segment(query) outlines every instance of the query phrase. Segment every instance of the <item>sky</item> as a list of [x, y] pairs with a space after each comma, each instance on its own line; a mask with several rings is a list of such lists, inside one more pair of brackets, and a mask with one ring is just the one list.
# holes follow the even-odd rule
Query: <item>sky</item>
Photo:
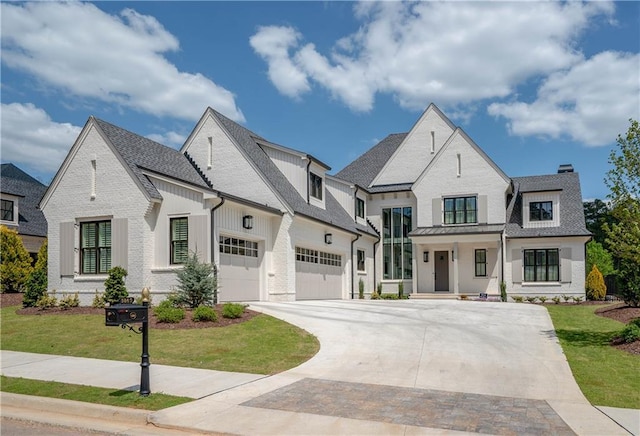
[[618, 134], [627, 133], [630, 118], [640, 120], [640, 2], [483, 2], [191, 2], [0, 2], [1, 72], [0, 157], [3, 163], [11, 162], [48, 185], [88, 119], [92, 115], [178, 150], [208, 105], [270, 141], [311, 154], [337, 172], [389, 134], [409, 131], [430, 103], [434, 103], [475, 141], [508, 176], [554, 174], [560, 164], [571, 163], [580, 175], [583, 199], [605, 198], [609, 191], [604, 181]]

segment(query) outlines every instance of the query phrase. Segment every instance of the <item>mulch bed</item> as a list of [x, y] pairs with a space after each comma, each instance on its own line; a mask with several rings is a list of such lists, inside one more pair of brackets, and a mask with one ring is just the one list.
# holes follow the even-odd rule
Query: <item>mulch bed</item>
[[[148, 324], [149, 328], [156, 329], [167, 329], [174, 330], [181, 329], [210, 328], [223, 327], [231, 325], [243, 323], [260, 314], [261, 313], [246, 309], [240, 318], [231, 319], [222, 317], [222, 305], [217, 305], [214, 309], [217, 313], [218, 317], [218, 321], [214, 322], [196, 322], [192, 320], [192, 313], [191, 309], [185, 309], [185, 318], [177, 323], [161, 323], [150, 309], [150, 319]], [[66, 309], [54, 308], [43, 310], [34, 307], [17, 309], [16, 313], [20, 315], [34, 315], [39, 316], [54, 315], [105, 315], [105, 310], [86, 306]], [[17, 294], [1, 294], [0, 306], [22, 306], [22, 294]]]

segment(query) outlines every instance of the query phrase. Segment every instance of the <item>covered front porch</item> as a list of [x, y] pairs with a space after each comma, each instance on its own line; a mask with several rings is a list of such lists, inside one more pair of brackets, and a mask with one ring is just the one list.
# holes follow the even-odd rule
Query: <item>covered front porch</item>
[[499, 295], [499, 284], [503, 276], [503, 235], [504, 225], [467, 225], [463, 226], [417, 228], [410, 235], [413, 244], [414, 262], [413, 269], [412, 294], [417, 297], [430, 296], [444, 298], [450, 297], [455, 298], [461, 295], [478, 295], [483, 293], [490, 295]]

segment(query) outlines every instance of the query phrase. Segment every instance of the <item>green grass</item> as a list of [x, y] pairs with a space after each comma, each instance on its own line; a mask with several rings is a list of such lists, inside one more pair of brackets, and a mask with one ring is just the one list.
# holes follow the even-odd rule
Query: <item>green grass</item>
[[640, 356], [634, 355], [615, 349], [609, 345], [611, 339], [618, 335], [625, 325], [620, 322], [599, 316], [594, 313], [598, 306], [566, 305], [546, 305], [552, 319], [556, 333], [577, 382], [586, 397], [593, 405], [640, 409]]
[[0, 380], [1, 390], [5, 392], [87, 402], [122, 407], [141, 409], [155, 411], [192, 401], [194, 399], [153, 393], [147, 397], [140, 396], [138, 392], [102, 388], [53, 382], [49, 382], [19, 378], [1, 376]]
[[[261, 314], [243, 323], [217, 328], [172, 330], [149, 329], [149, 351], [151, 364], [157, 364], [260, 374], [275, 374], [297, 366], [315, 355], [320, 348], [316, 338], [303, 330], [275, 318]], [[139, 362], [141, 351], [141, 337], [133, 332], [116, 327], [104, 327], [104, 315], [16, 315], [16, 307], [5, 307], [0, 310], [1, 341], [0, 348], [14, 351]]]

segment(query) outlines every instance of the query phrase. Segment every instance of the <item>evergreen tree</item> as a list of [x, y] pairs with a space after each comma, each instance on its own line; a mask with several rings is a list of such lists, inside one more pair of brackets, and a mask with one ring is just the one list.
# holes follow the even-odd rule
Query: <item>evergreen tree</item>
[[604, 278], [602, 274], [596, 265], [593, 265], [592, 269], [588, 275], [586, 281], [585, 285], [587, 297], [591, 300], [603, 300], [606, 294], [606, 286], [604, 282]]
[[217, 299], [217, 269], [215, 265], [206, 263], [201, 263], [198, 258], [197, 253], [193, 253], [186, 261], [182, 270], [178, 272], [177, 277], [179, 284], [177, 288], [179, 303], [186, 305], [192, 308], [196, 308], [201, 305], [211, 305], [215, 303]]
[[2, 225], [0, 228], [0, 284], [2, 293], [19, 292], [23, 291], [27, 280], [33, 269], [31, 265], [31, 258], [24, 246], [17, 232]]
[[111, 268], [108, 272], [108, 278], [104, 281], [105, 289], [103, 298], [105, 303], [116, 304], [120, 302], [122, 298], [126, 298], [129, 295], [125, 285], [124, 278], [128, 275], [127, 270], [119, 266]]
[[33, 307], [41, 296], [45, 295], [47, 291], [48, 279], [48, 242], [46, 238], [38, 253], [38, 257], [35, 266], [26, 283], [25, 290], [23, 297], [23, 307]]

